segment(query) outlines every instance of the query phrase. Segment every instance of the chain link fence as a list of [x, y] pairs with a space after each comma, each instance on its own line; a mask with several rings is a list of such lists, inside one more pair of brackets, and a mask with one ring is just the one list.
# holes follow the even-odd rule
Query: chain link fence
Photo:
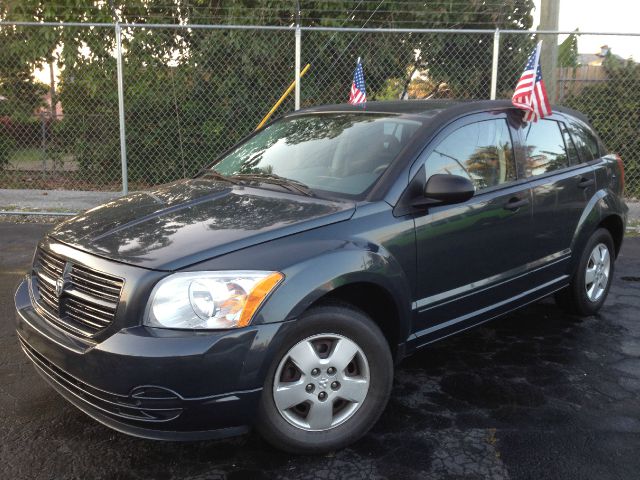
[[[54, 189], [104, 191], [136, 190], [192, 175], [253, 130], [295, 78], [296, 49], [295, 28], [232, 26], [109, 25], [0, 23], [0, 38], [4, 43], [0, 58], [0, 188]], [[346, 101], [357, 57], [362, 57], [369, 100], [444, 98], [489, 99], [495, 89], [496, 98], [509, 98], [535, 43], [540, 37], [557, 44], [557, 35], [515, 31], [411, 30], [303, 28], [300, 55], [301, 66], [311, 65], [300, 83], [301, 107]], [[628, 197], [640, 197], [640, 66], [610, 54], [590, 59], [588, 64], [581, 64], [574, 51], [560, 51], [559, 66], [552, 74], [545, 72], [547, 87], [552, 82], [559, 103], [587, 113], [609, 149], [620, 153], [626, 164]], [[293, 93], [277, 109], [275, 117], [295, 110]], [[118, 50], [118, 31], [122, 46]], [[123, 88], [117, 87], [120, 75]]]

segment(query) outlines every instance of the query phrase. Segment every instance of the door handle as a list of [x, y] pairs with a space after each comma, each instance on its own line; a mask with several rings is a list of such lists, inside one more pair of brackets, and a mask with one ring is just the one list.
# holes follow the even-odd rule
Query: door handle
[[504, 206], [504, 208], [511, 211], [516, 211], [520, 208], [528, 204], [529, 204], [529, 200], [526, 198], [521, 199], [517, 197], [512, 197]]
[[578, 183], [577, 186], [582, 189], [586, 188], [594, 184], [595, 183], [594, 179], [590, 178], [582, 177]]

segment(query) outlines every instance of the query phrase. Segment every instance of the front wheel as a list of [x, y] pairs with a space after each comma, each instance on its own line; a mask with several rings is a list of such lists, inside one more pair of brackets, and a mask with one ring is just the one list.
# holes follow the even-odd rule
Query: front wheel
[[601, 308], [605, 301], [609, 291], [613, 277], [615, 252], [613, 240], [608, 230], [601, 228], [594, 232], [588, 241], [583, 251], [571, 284], [565, 289], [556, 294], [557, 303], [571, 313], [583, 316], [593, 315]]
[[393, 378], [393, 362], [387, 341], [376, 324], [362, 312], [350, 306], [341, 304], [314, 307], [300, 318], [275, 358], [266, 378], [260, 404], [257, 428], [267, 441], [278, 448], [295, 453], [320, 453], [341, 448], [356, 441], [372, 427], [384, 409], [389, 397]]

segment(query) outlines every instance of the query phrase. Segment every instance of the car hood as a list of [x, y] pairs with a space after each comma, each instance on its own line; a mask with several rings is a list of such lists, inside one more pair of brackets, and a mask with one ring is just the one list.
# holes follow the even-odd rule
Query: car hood
[[221, 181], [196, 179], [175, 182], [151, 191], [131, 194], [87, 211], [58, 225], [50, 234], [54, 239], [86, 252], [117, 261], [157, 270], [175, 270], [233, 251], [267, 241], [350, 218], [355, 210], [354, 203], [331, 201], [271, 190], [232, 185]]

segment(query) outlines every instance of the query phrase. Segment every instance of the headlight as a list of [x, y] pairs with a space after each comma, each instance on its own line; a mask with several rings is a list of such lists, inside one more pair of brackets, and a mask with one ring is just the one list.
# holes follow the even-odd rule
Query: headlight
[[284, 274], [277, 272], [253, 271], [221, 271], [219, 272], [202, 272], [176, 273], [165, 278], [158, 283], [152, 292], [145, 315], [144, 324], [153, 327], [180, 329], [223, 329], [244, 327], [250, 323], [254, 314], [267, 296], [283, 280]]

